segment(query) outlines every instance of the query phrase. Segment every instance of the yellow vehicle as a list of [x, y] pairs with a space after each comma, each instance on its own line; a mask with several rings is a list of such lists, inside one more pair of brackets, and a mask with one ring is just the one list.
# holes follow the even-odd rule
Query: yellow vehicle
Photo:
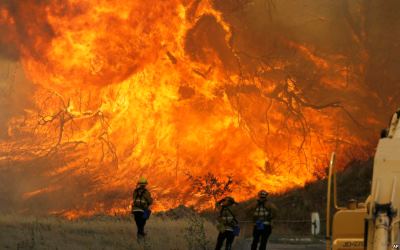
[[[400, 177], [400, 110], [393, 115], [389, 129], [379, 141], [374, 160], [372, 185], [371, 192], [365, 203], [358, 203], [353, 200], [349, 201], [346, 207], [340, 207], [337, 205], [336, 188], [335, 154], [333, 152], [330, 163], [328, 181], [326, 222], [327, 250], [380, 250], [399, 249], [398, 245], [400, 241], [400, 214], [398, 210], [400, 207], [400, 185], [398, 181]], [[331, 212], [332, 208], [336, 211], [331, 219]], [[333, 183], [333, 199], [331, 198], [332, 188]], [[333, 200], [333, 207], [331, 204]]]

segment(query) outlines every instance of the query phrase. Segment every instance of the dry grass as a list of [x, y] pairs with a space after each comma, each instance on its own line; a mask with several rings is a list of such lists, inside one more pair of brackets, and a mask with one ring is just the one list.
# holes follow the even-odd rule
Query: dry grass
[[[69, 249], [122, 249], [185, 250], [189, 249], [188, 239], [184, 235], [188, 233], [188, 226], [194, 223], [187, 219], [181, 219], [175, 220], [169, 219], [165, 219], [154, 216], [149, 220], [145, 230], [149, 233], [145, 243], [138, 243], [136, 239], [136, 229], [133, 218], [127, 217], [123, 218], [117, 217], [96, 217], [89, 219], [70, 221], [54, 217], [37, 218], [33, 217], [22, 217], [15, 215], [0, 215], [0, 249]], [[199, 246], [191, 249], [212, 249], [214, 245], [217, 232], [215, 228], [210, 222], [204, 221], [204, 230], [208, 246], [206, 248]]]

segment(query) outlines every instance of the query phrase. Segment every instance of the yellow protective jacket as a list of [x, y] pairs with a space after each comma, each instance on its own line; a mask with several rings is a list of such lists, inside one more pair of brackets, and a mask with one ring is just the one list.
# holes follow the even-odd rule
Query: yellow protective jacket
[[146, 188], [138, 187], [140, 188], [136, 188], [133, 193], [132, 212], [141, 211], [139, 212], [144, 212], [144, 210], [148, 209], [151, 204], [153, 203], [153, 198], [152, 200], [151, 194]]
[[276, 218], [277, 212], [277, 208], [273, 203], [266, 201], [262, 201], [258, 200], [257, 203], [257, 204], [254, 210], [253, 217], [254, 221], [261, 221], [266, 225], [271, 225], [274, 218]]
[[218, 219], [219, 224], [218, 227], [219, 231], [234, 231], [233, 227], [234, 228], [237, 224], [238, 226], [238, 222], [236, 219], [234, 214], [230, 208], [231, 207], [222, 206]]

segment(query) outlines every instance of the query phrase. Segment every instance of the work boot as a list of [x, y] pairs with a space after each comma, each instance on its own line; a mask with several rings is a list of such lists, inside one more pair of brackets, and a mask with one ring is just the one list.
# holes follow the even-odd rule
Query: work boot
[[144, 242], [145, 236], [145, 234], [137, 234], [137, 239], [138, 243]]

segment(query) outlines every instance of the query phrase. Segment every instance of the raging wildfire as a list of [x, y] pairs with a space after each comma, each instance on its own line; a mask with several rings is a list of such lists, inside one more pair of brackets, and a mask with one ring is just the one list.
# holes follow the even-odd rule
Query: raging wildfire
[[196, 178], [211, 172], [218, 180], [229, 176], [239, 184], [231, 193], [241, 201], [251, 198], [255, 190], [266, 189], [274, 193], [281, 193], [324, 177], [330, 153], [336, 150], [340, 168], [355, 159], [362, 160], [371, 157], [381, 128], [386, 127], [387, 119], [399, 105], [400, 91], [399, 59], [400, 53], [400, 20], [397, 15], [400, 5], [398, 1], [365, 0], [351, 1], [228, 0], [224, 1], [198, 0], [138, 1], [19, 1], [5, 0], [0, 3], [0, 54], [1, 58], [0, 85], [0, 211], [30, 214], [59, 214], [71, 218], [99, 213], [126, 213], [129, 209], [131, 192], [139, 176], [147, 176], [154, 194], [156, 210], [165, 210], [183, 204], [205, 209], [214, 204], [192, 188], [187, 173]]

